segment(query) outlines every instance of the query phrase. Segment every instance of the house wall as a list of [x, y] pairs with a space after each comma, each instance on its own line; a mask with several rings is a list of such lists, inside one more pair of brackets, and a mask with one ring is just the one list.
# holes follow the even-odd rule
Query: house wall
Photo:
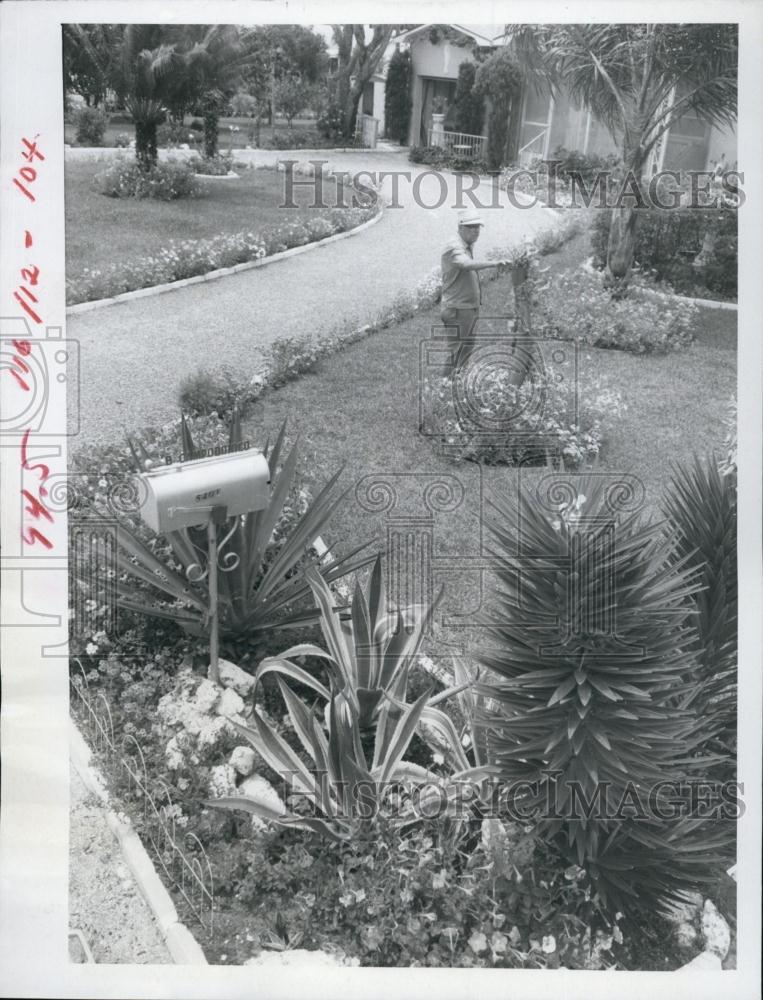
[[447, 41], [434, 45], [425, 36], [412, 39], [410, 43], [412, 74], [412, 104], [411, 121], [408, 140], [411, 145], [418, 145], [421, 122], [423, 91], [423, 78], [427, 77], [456, 80], [460, 64], [465, 61], [475, 61], [471, 46], [460, 46]]
[[727, 168], [732, 169], [737, 162], [738, 151], [736, 130], [732, 128], [720, 129], [713, 126], [710, 131], [708, 142], [708, 148], [706, 169], [712, 169], [714, 164], [725, 154], [725, 161]]
[[385, 83], [383, 79], [379, 78], [375, 78], [373, 82], [374, 87], [373, 106], [373, 116], [379, 121], [378, 134], [380, 136], [384, 135], [385, 121], [384, 111], [385, 99]]

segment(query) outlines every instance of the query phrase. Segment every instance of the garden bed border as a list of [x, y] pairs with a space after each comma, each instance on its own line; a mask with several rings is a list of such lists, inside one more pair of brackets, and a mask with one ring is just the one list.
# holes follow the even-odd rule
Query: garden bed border
[[352, 237], [380, 221], [386, 207], [383, 199], [377, 193], [377, 211], [372, 218], [351, 229], [273, 254], [257, 260], [244, 262], [227, 268], [218, 269], [199, 275], [141, 289], [137, 289], [114, 296], [71, 305], [66, 308], [66, 315], [75, 315], [133, 300], [168, 293], [188, 286], [218, 279], [263, 266], [321, 247], [342, 239]]
[[207, 960], [201, 947], [187, 926], [181, 922], [174, 904], [139, 836], [129, 823], [125, 822], [112, 808], [105, 780], [92, 762], [92, 752], [78, 728], [74, 720], [70, 718], [70, 733], [69, 742], [71, 763], [87, 789], [99, 800], [108, 826], [118, 842], [124, 859], [150, 909], [169, 952], [175, 964], [190, 965], [208, 965]]

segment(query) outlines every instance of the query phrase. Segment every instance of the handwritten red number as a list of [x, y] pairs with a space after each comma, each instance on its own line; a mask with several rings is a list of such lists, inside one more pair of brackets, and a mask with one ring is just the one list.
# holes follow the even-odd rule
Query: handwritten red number
[[22, 533], [22, 538], [25, 543], [31, 545], [38, 541], [46, 548], [49, 549], [53, 548], [53, 544], [40, 532], [34, 527], [33, 527]]

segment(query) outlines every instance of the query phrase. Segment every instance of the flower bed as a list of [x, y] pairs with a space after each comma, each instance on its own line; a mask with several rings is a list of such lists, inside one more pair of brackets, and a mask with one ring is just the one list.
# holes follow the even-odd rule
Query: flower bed
[[[303, 725], [321, 725], [322, 713], [301, 714], [300, 703], [315, 702], [316, 685], [330, 685], [340, 653], [321, 665], [316, 631], [278, 658], [261, 661], [257, 675], [223, 662], [219, 684], [206, 678], [197, 642], [161, 630], [152, 634], [150, 655], [143, 648], [146, 636], [134, 630], [109, 639], [101, 633], [90, 636], [73, 678], [83, 669], [90, 689], [107, 697], [114, 740], [137, 740], [152, 789], [171, 801], [173, 827], [202, 846], [213, 876], [216, 932], [203, 942], [211, 963], [242, 964], [264, 949], [322, 949], [344, 965], [515, 968], [676, 968], [701, 948], [700, 936], [685, 929], [695, 916], [651, 913], [645, 926], [642, 914], [607, 913], [587, 866], [571, 863], [531, 823], [481, 818], [465, 812], [418, 814], [402, 785], [378, 811], [359, 814], [350, 836], [326, 836], [329, 821], [317, 818], [294, 774], [301, 773], [310, 743]], [[428, 786], [447, 788], [458, 746], [480, 747], [479, 731], [469, 721], [468, 698], [424, 717], [439, 737], [430, 745], [426, 725], [412, 756], [410, 741], [405, 766], [415, 781], [423, 765]], [[117, 797], [141, 833], [145, 814], [140, 792], [105, 760]], [[541, 513], [563, 547], [565, 533], [581, 530], [581, 508], [592, 499], [579, 496], [574, 504], [561, 504], [558, 523]], [[717, 947], [729, 949], [728, 925], [712, 904], [705, 903], [701, 933]], [[371, 619], [375, 641], [391, 641], [381, 624], [384, 613], [356, 589], [352, 604]], [[410, 665], [413, 688], [429, 683], [420, 663]], [[349, 641], [362, 642], [360, 619], [354, 612]], [[323, 604], [323, 641], [329, 641], [331, 612]], [[345, 723], [334, 714], [329, 738], [333, 741]], [[423, 703], [413, 691], [408, 713]], [[413, 629], [420, 639], [424, 610]], [[291, 777], [280, 761], [293, 760]], [[271, 639], [264, 653], [282, 648]], [[364, 702], [359, 708], [373, 713], [373, 702]], [[641, 562], [638, 546], [628, 558]], [[188, 910], [178, 898], [180, 916]]]
[[[267, 628], [232, 649], [217, 681], [207, 676], [206, 641], [163, 619], [132, 610], [118, 632], [103, 627], [109, 607], [89, 594], [91, 623], [71, 639], [92, 688], [106, 697], [116, 737], [138, 740], [151, 783], [171, 797], [176, 828], [198, 839], [212, 868], [218, 929], [203, 945], [212, 962], [240, 964], [264, 950], [321, 949], [343, 964], [504, 968], [677, 968], [702, 947], [697, 926], [676, 936], [656, 902], [661, 888], [699, 884], [730, 922], [735, 904], [713, 881], [733, 847], [732, 828], [686, 830], [671, 840], [669, 825], [641, 830], [651, 849], [639, 852], [635, 874], [618, 853], [612, 879], [601, 846], [610, 835], [597, 817], [586, 828], [588, 854], [576, 857], [574, 826], [549, 828], [545, 819], [482, 815], [469, 798], [456, 807], [457, 774], [484, 788], [486, 760], [503, 775], [544, 765], [551, 751], [580, 778], [623, 754], [637, 779], [686, 765], [692, 773], [733, 775], [736, 649], [735, 482], [732, 440], [721, 477], [709, 463], [686, 474], [671, 489], [672, 501], [650, 527], [625, 517], [626, 544], [606, 563], [627, 638], [650, 651], [649, 669], [638, 673], [643, 653], [608, 675], [608, 654], [622, 655], [614, 633], [584, 624], [580, 641], [592, 645], [586, 664], [566, 647], [527, 672], [570, 612], [564, 570], [572, 557], [587, 571], [601, 515], [596, 485], [574, 477], [549, 508], [527, 501], [522, 553], [532, 561], [530, 616], [502, 608], [489, 648], [473, 643], [466, 658], [446, 657], [425, 626], [435, 609], [419, 605], [406, 609], [407, 629], [395, 628], [384, 607], [381, 570], [333, 582], [335, 598], [316, 578], [316, 563], [296, 564], [285, 580], [307, 579], [315, 608], [312, 624], [288, 631]], [[318, 476], [340, 449], [356, 482], [370, 469], [391, 468], [444, 475], [402, 408], [415, 406], [411, 386], [420, 337], [431, 333], [431, 316], [401, 323], [390, 317], [387, 335], [354, 347], [315, 378], [296, 382], [288, 343], [274, 366], [291, 385], [270, 393], [252, 425], [265, 434], [280, 406], [300, 422]], [[83, 500], [96, 493], [106, 502], [137, 459], [157, 461], [184, 442], [185, 428], [177, 423], [141, 438], [146, 454], [126, 448], [84, 455], [74, 468], [84, 477]], [[667, 367], [665, 360], [591, 349], [587, 359], [628, 365], [623, 391], [640, 377], [648, 388], [624, 435], [654, 419], [653, 379]], [[513, 501], [506, 500], [491, 515], [501, 588], [490, 596], [510, 603], [517, 595]], [[672, 435], [673, 459], [705, 442], [710, 399], [703, 398], [687, 444], [661, 419], [652, 444], [662, 468], [661, 440]], [[350, 490], [327, 526], [328, 541], [362, 542]], [[459, 510], [451, 534], [438, 525], [445, 551], [470, 551], [472, 526]], [[224, 443], [227, 432], [216, 415], [190, 422], [197, 444]], [[121, 802], [140, 829], [144, 803], [117, 770], [112, 777]], [[397, 306], [401, 313], [438, 298], [435, 277]], [[630, 734], [634, 717], [638, 742], [665, 737], [670, 760], [640, 753]], [[295, 498], [276, 546], [304, 514], [304, 498]], [[499, 279], [486, 287], [486, 299], [497, 306], [512, 287]], [[486, 710], [502, 743], [488, 743], [476, 720]], [[627, 907], [611, 897], [623, 880], [635, 880]], [[168, 542], [146, 536], [155, 556], [168, 557]], [[468, 585], [456, 607], [476, 607], [474, 584]], [[132, 576], [141, 564], [135, 553], [119, 570]], [[653, 606], [670, 607], [671, 618], [643, 614]], [[690, 690], [697, 709], [672, 704]], [[325, 789], [310, 784], [321, 771], [330, 778]], [[447, 808], [422, 811], [420, 805], [445, 801]], [[702, 574], [698, 595], [696, 599], [688, 581]], [[157, 578], [143, 578], [142, 601]], [[416, 805], [414, 788], [432, 787]], [[717, 381], [721, 368], [715, 355], [710, 376]], [[687, 766], [684, 733], [695, 760]], [[474, 685], [477, 659], [485, 672]]]
[[[70, 181], [67, 165], [67, 234], [74, 233], [69, 243], [66, 292], [68, 306], [210, 273], [214, 270], [250, 262], [359, 227], [383, 209], [376, 193], [365, 187], [357, 191], [357, 200], [346, 202], [355, 206], [311, 210], [305, 207], [302, 188], [296, 195], [301, 210], [289, 214], [288, 222], [276, 207], [282, 197], [282, 182], [276, 170], [247, 171], [245, 176], [214, 189], [192, 173], [184, 163], [161, 162], [154, 171], [144, 175], [133, 162], [119, 160], [93, 176], [88, 166], [73, 166]], [[114, 262], [104, 266], [93, 254], [94, 232], [104, 239], [104, 245], [114, 246]], [[262, 202], [258, 231], [242, 231], [241, 223], [255, 198]], [[182, 179], [197, 200], [196, 218], [188, 218], [189, 209], [174, 198]], [[133, 207], [123, 203], [142, 190], [167, 193], [167, 199], [146, 197]], [[113, 201], [93, 194], [94, 184], [113, 195]], [[77, 259], [82, 270], [78, 274], [71, 265]], [[181, 234], [178, 238], [167, 238], [167, 232]], [[146, 254], [145, 247], [157, 247]]]
[[329, 210], [327, 217], [272, 226], [260, 232], [244, 232], [199, 240], [172, 241], [155, 253], [133, 261], [128, 261], [99, 269], [86, 269], [81, 277], [67, 280], [67, 305], [107, 298], [126, 292], [181, 280], [239, 264], [252, 262], [296, 246], [302, 246], [334, 234], [351, 230], [372, 218], [380, 208], [376, 205], [368, 208], [336, 208]]

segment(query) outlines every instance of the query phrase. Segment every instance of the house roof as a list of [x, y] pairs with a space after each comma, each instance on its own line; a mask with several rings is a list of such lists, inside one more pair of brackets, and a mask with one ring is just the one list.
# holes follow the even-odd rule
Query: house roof
[[[481, 30], [477, 30], [473, 27], [456, 24], [448, 24], [449, 27], [459, 32], [472, 38], [477, 44], [482, 45], [491, 46], [495, 44], [492, 33], [497, 26], [493, 25], [478, 26]], [[395, 37], [394, 41], [409, 41], [415, 36], [438, 25], [431, 23], [418, 26]]]

